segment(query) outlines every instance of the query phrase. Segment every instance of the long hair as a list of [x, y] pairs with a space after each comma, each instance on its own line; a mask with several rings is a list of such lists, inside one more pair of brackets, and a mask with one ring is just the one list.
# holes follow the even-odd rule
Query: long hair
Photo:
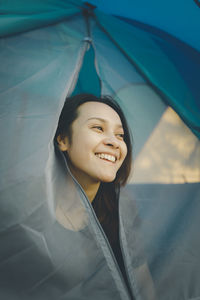
[[120, 187], [126, 184], [131, 171], [132, 159], [132, 140], [131, 136], [125, 116], [122, 110], [117, 102], [113, 98], [109, 96], [105, 96], [97, 97], [91, 94], [79, 94], [74, 96], [66, 98], [59, 120], [57, 129], [54, 140], [54, 143], [57, 144], [57, 137], [60, 135], [61, 138], [68, 137], [70, 143], [71, 142], [72, 136], [72, 124], [74, 120], [78, 117], [78, 107], [84, 103], [89, 102], [98, 102], [106, 104], [116, 111], [119, 116], [121, 120], [124, 132], [124, 141], [127, 147], [127, 154], [120, 168], [117, 173], [114, 181], [109, 183], [102, 182], [95, 198], [93, 201], [97, 212], [97, 216], [102, 226], [110, 226], [111, 231], [113, 234], [113, 238], [115, 235], [114, 233], [117, 229], [113, 221], [118, 213], [118, 202]]

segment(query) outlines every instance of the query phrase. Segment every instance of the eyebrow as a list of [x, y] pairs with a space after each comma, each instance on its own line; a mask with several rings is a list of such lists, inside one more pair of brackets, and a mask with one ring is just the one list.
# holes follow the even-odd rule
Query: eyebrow
[[[87, 120], [87, 121], [92, 120], [99, 120], [103, 122], [104, 123], [108, 122], [104, 119], [99, 117], [92, 117], [88, 119]], [[122, 128], [123, 128], [122, 124], [118, 124], [117, 127]]]

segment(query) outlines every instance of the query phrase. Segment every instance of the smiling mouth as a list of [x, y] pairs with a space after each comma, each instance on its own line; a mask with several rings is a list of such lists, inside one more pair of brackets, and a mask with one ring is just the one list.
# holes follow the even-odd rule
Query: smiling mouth
[[95, 155], [101, 159], [104, 160], [114, 163], [116, 161], [116, 157], [112, 155], [101, 153], [96, 153]]

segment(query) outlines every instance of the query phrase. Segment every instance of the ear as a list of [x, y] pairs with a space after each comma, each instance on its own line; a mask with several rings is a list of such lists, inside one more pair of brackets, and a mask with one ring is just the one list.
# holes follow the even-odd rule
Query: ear
[[58, 145], [60, 150], [63, 151], [67, 151], [69, 147], [69, 141], [67, 136], [66, 136], [63, 138], [61, 138], [60, 134], [57, 138]]

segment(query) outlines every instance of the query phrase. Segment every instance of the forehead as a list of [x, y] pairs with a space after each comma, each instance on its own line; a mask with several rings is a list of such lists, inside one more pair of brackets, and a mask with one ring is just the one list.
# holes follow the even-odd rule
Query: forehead
[[97, 102], [86, 102], [78, 107], [78, 119], [82, 121], [86, 121], [91, 118], [100, 118], [105, 120], [106, 121], [118, 124], [118, 125], [122, 125], [121, 120], [117, 112], [112, 108], [108, 105], [103, 103]]

